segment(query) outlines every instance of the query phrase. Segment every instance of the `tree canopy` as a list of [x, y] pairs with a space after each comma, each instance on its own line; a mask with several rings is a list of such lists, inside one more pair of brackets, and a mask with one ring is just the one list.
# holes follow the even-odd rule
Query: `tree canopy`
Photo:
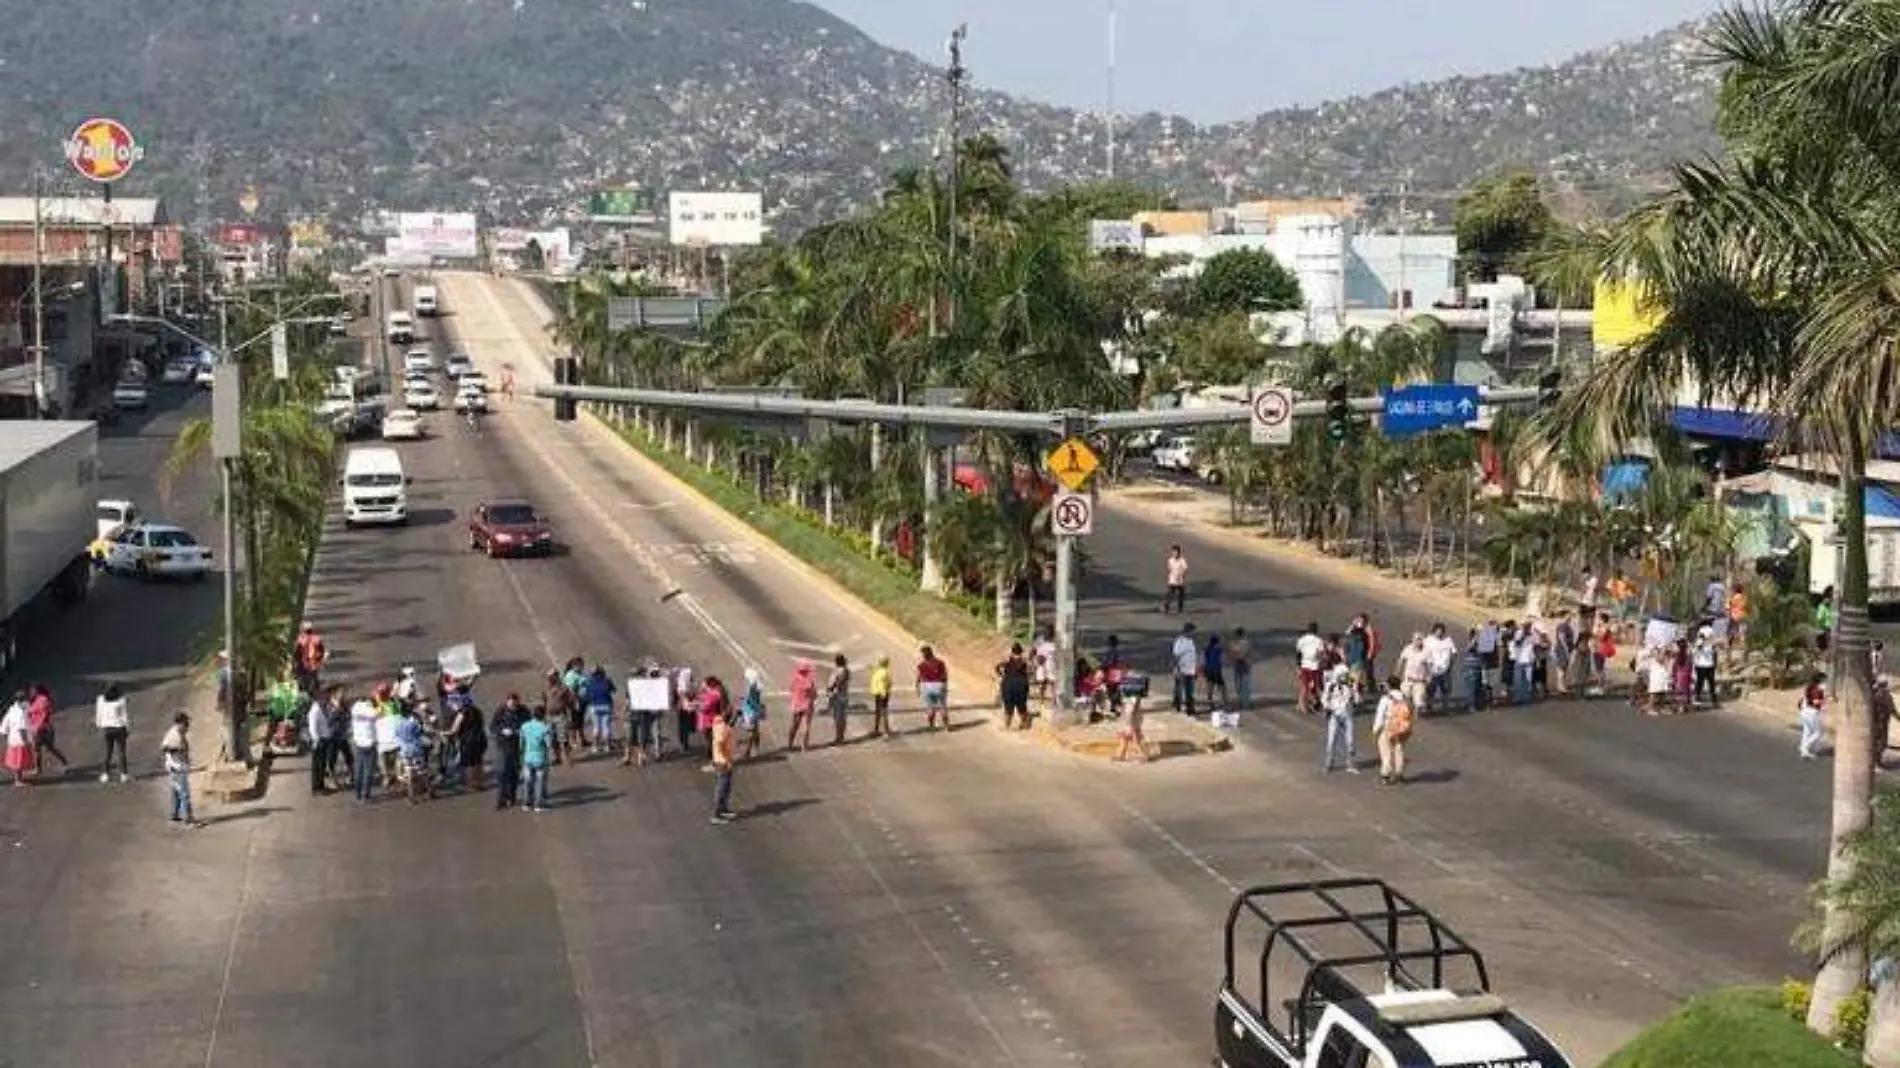
[[1192, 299], [1197, 311], [1208, 314], [1290, 311], [1305, 306], [1299, 279], [1266, 249], [1238, 248], [1221, 252], [1207, 261], [1193, 282]]
[[1515, 171], [1477, 182], [1457, 200], [1454, 210], [1454, 228], [1467, 275], [1472, 281], [1488, 282], [1505, 273], [1523, 273], [1528, 267], [1528, 257], [1544, 243], [1555, 227], [1555, 219], [1541, 194], [1537, 176], [1525, 171]]

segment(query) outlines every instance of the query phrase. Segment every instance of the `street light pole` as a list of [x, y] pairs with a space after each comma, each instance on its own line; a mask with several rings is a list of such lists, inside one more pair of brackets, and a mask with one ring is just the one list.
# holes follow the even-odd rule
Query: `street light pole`
[[[236, 578], [237, 556], [233, 459], [227, 456], [219, 458], [222, 511], [222, 538], [225, 556], [222, 578], [225, 726], [229, 734], [225, 757], [234, 761], [245, 759], [248, 747], [242, 708], [236, 696], [239, 677], [236, 644]], [[219, 295], [219, 362], [226, 365], [235, 362], [229, 346], [228, 303]], [[235, 380], [227, 376], [224, 381], [229, 382]]]

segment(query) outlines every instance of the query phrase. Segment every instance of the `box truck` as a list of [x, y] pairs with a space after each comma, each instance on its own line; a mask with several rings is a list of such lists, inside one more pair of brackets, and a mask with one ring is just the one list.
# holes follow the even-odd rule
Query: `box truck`
[[419, 285], [415, 287], [413, 302], [415, 316], [419, 318], [435, 316], [439, 313], [439, 298], [437, 288], [433, 285]]
[[96, 424], [90, 421], [0, 421], [0, 613], [0, 677], [11, 672], [21, 652], [22, 639], [44, 629], [43, 619], [50, 611], [82, 601], [89, 588], [91, 569], [86, 549], [96, 534], [98, 498], [98, 441]]

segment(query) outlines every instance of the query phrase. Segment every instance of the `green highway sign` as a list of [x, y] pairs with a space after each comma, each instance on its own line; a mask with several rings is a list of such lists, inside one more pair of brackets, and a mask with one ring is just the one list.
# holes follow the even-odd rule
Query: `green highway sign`
[[598, 189], [590, 196], [588, 215], [593, 221], [630, 223], [637, 222], [653, 223], [659, 221], [653, 207], [653, 200], [644, 190], [632, 188]]

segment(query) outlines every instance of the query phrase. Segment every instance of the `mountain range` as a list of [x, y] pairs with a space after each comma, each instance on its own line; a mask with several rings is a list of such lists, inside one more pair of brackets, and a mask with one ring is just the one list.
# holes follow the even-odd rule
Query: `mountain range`
[[[929, 160], [946, 131], [950, 100], [942, 69], [882, 45], [820, 8], [793, 0], [169, 0], [64, 0], [59, 4], [14, 3], [0, 76], [0, 185], [22, 188], [34, 163], [66, 176], [59, 144], [77, 122], [96, 113], [121, 118], [139, 137], [147, 155], [121, 192], [165, 196], [174, 219], [236, 217], [239, 192], [254, 185], [264, 218], [316, 211], [351, 217], [366, 207], [478, 210], [490, 221], [523, 222], [559, 217], [603, 184], [651, 189], [760, 188], [782, 228], [838, 216], [873, 197], [890, 171]], [[1254, 195], [1395, 195], [1402, 185], [1428, 211], [1480, 176], [1521, 165], [1548, 177], [1583, 210], [1624, 202], [1681, 155], [1713, 149], [1714, 73], [1696, 63], [1694, 23], [1544, 67], [1423, 83], [1231, 123], [1199, 125], [1160, 113], [1121, 117], [1118, 176], [1165, 188], [1190, 204]], [[977, 88], [968, 92], [962, 130], [990, 129], [1010, 147], [1017, 174], [1033, 187], [1102, 176], [1105, 158], [1102, 117]]]

